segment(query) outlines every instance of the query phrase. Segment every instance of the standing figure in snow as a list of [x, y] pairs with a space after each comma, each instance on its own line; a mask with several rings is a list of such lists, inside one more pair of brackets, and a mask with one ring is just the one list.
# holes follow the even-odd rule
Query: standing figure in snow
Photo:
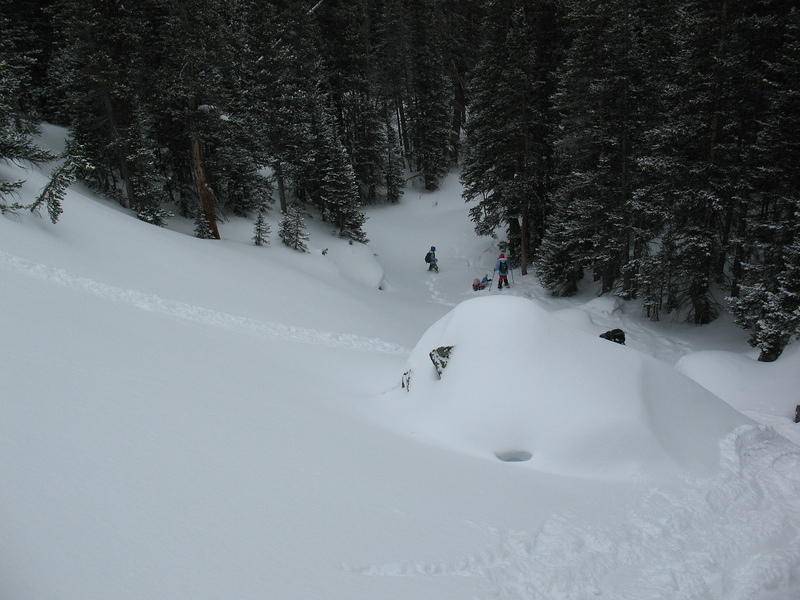
[[496, 262], [495, 266], [494, 271], [498, 273], [498, 289], [502, 289], [504, 282], [506, 288], [509, 287], [508, 279], [507, 278], [509, 269], [509, 265], [504, 253], [500, 253]]
[[435, 255], [436, 250], [435, 246], [431, 246], [430, 251], [426, 254], [425, 258], [425, 262], [429, 264], [428, 271], [434, 271], [438, 272], [438, 261]]

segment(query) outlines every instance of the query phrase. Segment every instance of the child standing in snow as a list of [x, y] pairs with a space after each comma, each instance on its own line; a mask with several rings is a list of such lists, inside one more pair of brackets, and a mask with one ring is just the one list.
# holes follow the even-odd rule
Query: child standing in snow
[[508, 279], [507, 278], [509, 267], [507, 260], [504, 253], [500, 253], [496, 262], [494, 271], [498, 273], [498, 289], [502, 289], [504, 282], [506, 288], [509, 287]]

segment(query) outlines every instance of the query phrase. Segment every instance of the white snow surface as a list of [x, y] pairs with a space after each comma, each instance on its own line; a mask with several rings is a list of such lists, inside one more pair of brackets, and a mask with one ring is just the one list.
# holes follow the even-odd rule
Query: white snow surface
[[[640, 479], [681, 471], [711, 472], [719, 465], [719, 440], [740, 425], [752, 423], [711, 393], [666, 365], [639, 352], [566, 326], [530, 300], [512, 296], [488, 296], [463, 302], [426, 331], [410, 355], [407, 398], [402, 391], [393, 393], [389, 404], [408, 419], [413, 430], [429, 438], [479, 455], [496, 456], [514, 452], [533, 456], [528, 465], [545, 472], [582, 477]], [[439, 379], [429, 355], [431, 349], [452, 346], [449, 360]], [[391, 422], [403, 421], [393, 414]]]
[[[252, 221], [234, 217], [221, 224], [222, 241], [195, 240], [190, 222], [174, 217], [165, 229], [150, 226], [79, 186], [68, 192], [59, 224], [26, 214], [0, 216], [0, 595], [3, 600], [211, 599], [450, 600], [585, 599], [798, 600], [800, 594], [800, 426], [792, 423], [800, 381], [800, 351], [795, 344], [774, 364], [757, 363], [743, 333], [725, 317], [707, 327], [643, 320], [638, 305], [595, 295], [590, 286], [574, 299], [552, 299], [533, 277], [513, 270], [511, 289], [473, 292], [470, 283], [494, 265], [497, 240], [475, 237], [453, 173], [434, 194], [410, 189], [398, 205], [369, 208], [366, 247], [335, 238], [324, 222], [310, 221], [310, 253], [251, 245]], [[21, 199], [31, 198], [46, 181], [39, 169], [0, 165], [0, 175], [27, 179]], [[454, 347], [440, 380], [427, 353], [442, 344]], [[45, 125], [41, 142], [50, 148], [63, 142], [63, 130]], [[422, 258], [431, 245], [437, 246], [440, 274], [429, 273]], [[625, 347], [596, 337], [614, 326], [626, 331]], [[400, 388], [402, 374], [411, 369], [411, 387]]]

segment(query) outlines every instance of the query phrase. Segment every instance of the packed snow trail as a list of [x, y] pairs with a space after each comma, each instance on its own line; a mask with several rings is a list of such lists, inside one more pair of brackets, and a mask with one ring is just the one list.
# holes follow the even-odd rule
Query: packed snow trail
[[63, 269], [51, 267], [0, 251], [0, 268], [90, 294], [97, 297], [130, 305], [142, 310], [159, 313], [199, 324], [246, 332], [275, 339], [358, 351], [377, 352], [396, 355], [405, 355], [410, 351], [400, 345], [379, 339], [360, 336], [354, 334], [333, 332], [253, 319], [133, 290], [116, 287], [89, 278], [73, 275]]

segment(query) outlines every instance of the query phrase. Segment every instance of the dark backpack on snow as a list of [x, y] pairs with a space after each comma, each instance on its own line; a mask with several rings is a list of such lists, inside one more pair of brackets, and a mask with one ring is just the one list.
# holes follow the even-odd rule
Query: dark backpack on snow
[[508, 265], [507, 261], [501, 260], [500, 263], [499, 269], [499, 273], [502, 275], [506, 275], [508, 272]]
[[429, 251], [425, 256], [425, 262], [427, 263], [431, 263], [432, 259], [432, 253]]

